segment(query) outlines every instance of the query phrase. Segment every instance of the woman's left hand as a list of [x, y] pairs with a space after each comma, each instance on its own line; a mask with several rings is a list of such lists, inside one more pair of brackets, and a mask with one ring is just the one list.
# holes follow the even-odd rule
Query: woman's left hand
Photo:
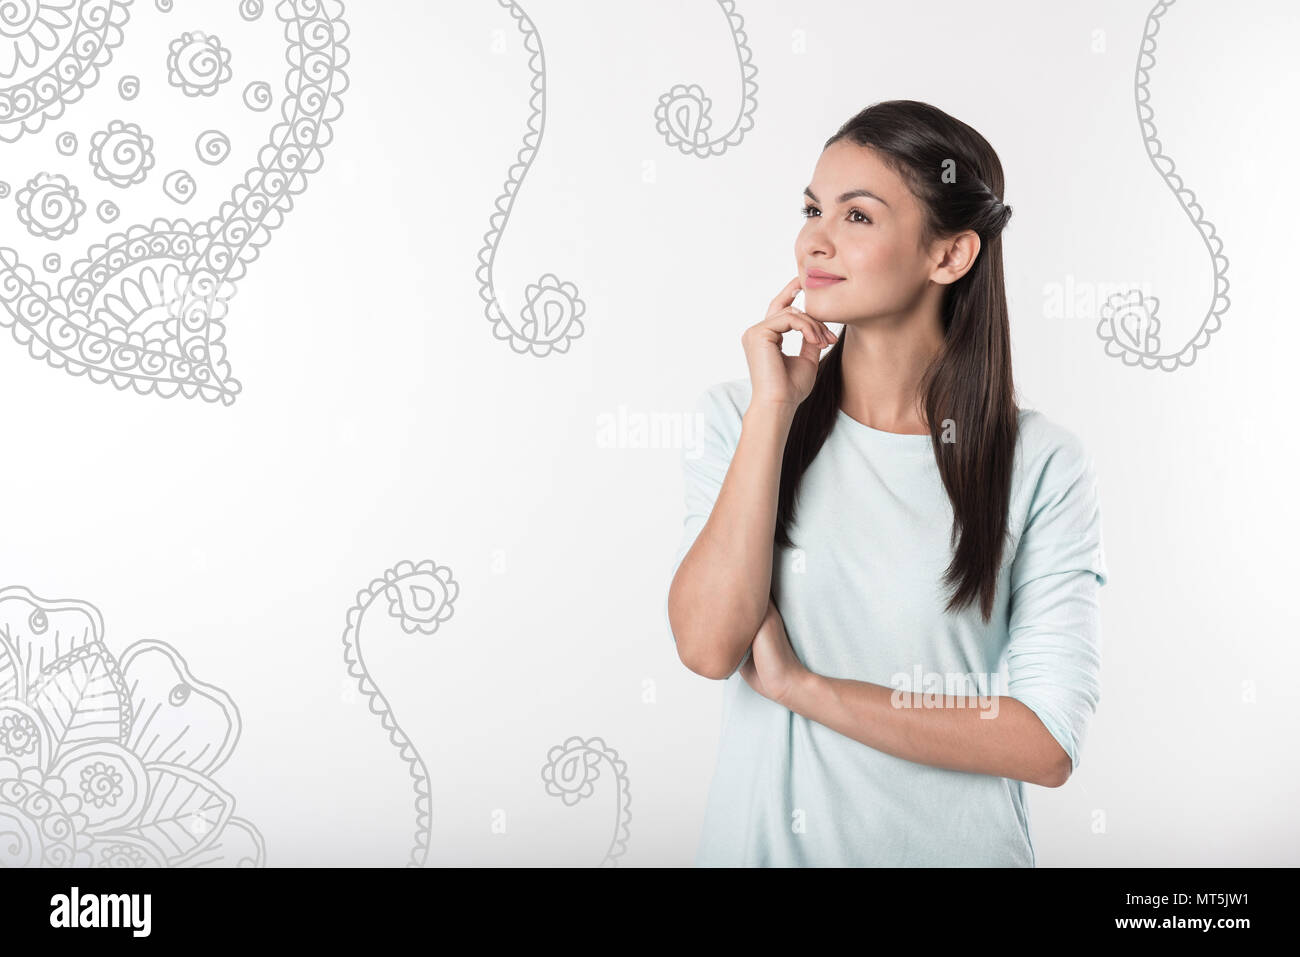
[[795, 654], [787, 636], [782, 619], [774, 602], [770, 598], [767, 613], [756, 634], [749, 655], [740, 668], [741, 677], [758, 693], [778, 703], [784, 704], [797, 682], [807, 671]]

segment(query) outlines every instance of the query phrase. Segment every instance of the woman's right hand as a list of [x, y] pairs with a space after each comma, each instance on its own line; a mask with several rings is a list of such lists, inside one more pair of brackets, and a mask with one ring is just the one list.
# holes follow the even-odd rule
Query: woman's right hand
[[[801, 278], [797, 275], [772, 301], [766, 317], [743, 333], [742, 342], [750, 372], [752, 388], [751, 403], [755, 402], [795, 408], [809, 395], [815, 382], [821, 350], [835, 342], [837, 337], [824, 322], [791, 305], [801, 288]], [[802, 335], [802, 346], [798, 355], [785, 355], [781, 349], [783, 333], [797, 328]]]

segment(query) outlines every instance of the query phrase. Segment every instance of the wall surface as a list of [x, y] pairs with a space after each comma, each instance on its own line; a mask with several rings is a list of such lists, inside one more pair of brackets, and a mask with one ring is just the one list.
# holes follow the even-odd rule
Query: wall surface
[[878, 99], [923, 99], [978, 128], [999, 151], [1015, 216], [1003, 237], [1019, 399], [1076, 431], [1097, 462], [1111, 581], [1102, 592], [1105, 684], [1081, 768], [1063, 789], [1029, 789], [1039, 864], [1300, 864], [1294, 677], [1299, 669], [1293, 365], [1300, 343], [1293, 293], [1296, 8], [1286, 1], [872, 4], [830, 0], [525, 1], [28, 0], [0, 10], [0, 685], [0, 865], [687, 865], [693, 858], [717, 749], [722, 687], [683, 668], [662, 617], [670, 562], [682, 528], [682, 437], [650, 441], [637, 423], [684, 422], [705, 386], [747, 374], [739, 339], [795, 271], [796, 208], [823, 142], [849, 116]]

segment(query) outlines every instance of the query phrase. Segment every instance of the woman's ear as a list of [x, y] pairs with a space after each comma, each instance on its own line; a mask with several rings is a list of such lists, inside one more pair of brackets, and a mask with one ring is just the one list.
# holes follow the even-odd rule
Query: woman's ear
[[957, 281], [972, 268], [981, 249], [981, 244], [978, 234], [971, 230], [967, 230], [940, 242], [939, 249], [939, 261], [932, 271], [930, 277], [933, 282], [946, 285]]

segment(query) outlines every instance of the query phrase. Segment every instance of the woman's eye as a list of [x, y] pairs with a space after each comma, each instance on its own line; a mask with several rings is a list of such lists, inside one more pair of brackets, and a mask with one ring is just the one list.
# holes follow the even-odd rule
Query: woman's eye
[[[803, 218], [808, 219], [813, 218], [814, 213], [820, 216], [820, 211], [815, 206], [809, 205], [803, 205], [800, 210], [800, 214]], [[860, 209], [852, 208], [849, 213], [850, 217], [860, 215], [861, 219], [851, 221], [870, 224], [871, 220]]]

